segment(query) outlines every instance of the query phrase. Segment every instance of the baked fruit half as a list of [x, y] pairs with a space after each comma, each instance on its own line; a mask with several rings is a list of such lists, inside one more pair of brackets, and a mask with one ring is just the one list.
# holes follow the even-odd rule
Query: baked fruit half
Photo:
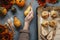
[[42, 14], [42, 18], [47, 19], [49, 16], [49, 12], [47, 11], [43, 11]]
[[50, 13], [52, 18], [56, 18], [57, 17], [57, 13], [59, 12], [52, 10], [54, 11], [50, 11], [52, 12]]
[[55, 20], [51, 20], [49, 23], [50, 27], [54, 28], [55, 27], [57, 26], [57, 22]]
[[44, 27], [48, 27], [49, 23], [48, 21], [43, 21], [41, 25]]

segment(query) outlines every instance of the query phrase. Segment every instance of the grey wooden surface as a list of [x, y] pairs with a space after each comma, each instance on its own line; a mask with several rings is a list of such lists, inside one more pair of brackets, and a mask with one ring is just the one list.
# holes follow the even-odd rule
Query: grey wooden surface
[[[19, 6], [13, 5], [13, 8], [14, 6], [17, 10], [15, 14], [13, 14], [10, 9], [5, 17], [0, 17], [0, 24], [4, 24], [7, 20], [8, 19], [12, 17], [16, 16], [20, 19], [18, 20], [21, 20], [22, 25], [20, 29], [22, 29], [24, 25], [24, 11], [27, 7], [31, 1], [32, 0], [26, 0], [26, 4], [25, 7], [21, 8], [17, 7]], [[36, 8], [38, 5], [36, 1], [34, 0], [33, 5], [32, 3], [33, 7], [32, 5], [34, 12], [34, 18], [31, 23], [30, 26], [30, 40], [37, 40], [37, 32], [36, 19]], [[15, 28], [15, 33], [14, 40], [18, 40], [19, 36], [19, 30], [16, 30]]]

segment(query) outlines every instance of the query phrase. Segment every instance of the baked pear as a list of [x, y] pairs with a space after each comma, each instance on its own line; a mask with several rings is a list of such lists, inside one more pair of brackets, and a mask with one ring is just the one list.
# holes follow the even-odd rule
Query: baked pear
[[52, 40], [53, 38], [53, 31], [52, 31], [48, 34], [47, 38], [48, 40]]
[[48, 27], [49, 23], [48, 21], [43, 21], [41, 25], [44, 27]]
[[21, 22], [15, 15], [14, 18], [14, 24], [16, 28], [19, 28], [21, 26]]
[[43, 28], [45, 27], [42, 27], [42, 35], [45, 36], [48, 34], [48, 31]]
[[29, 12], [30, 12], [32, 7], [31, 6], [30, 4], [26, 10], [25, 9], [24, 15], [27, 16]]

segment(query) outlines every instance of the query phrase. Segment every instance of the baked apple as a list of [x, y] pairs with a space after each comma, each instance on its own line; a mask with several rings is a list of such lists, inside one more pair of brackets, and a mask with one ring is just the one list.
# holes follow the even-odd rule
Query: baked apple
[[49, 16], [49, 12], [47, 11], [43, 11], [42, 14], [42, 18], [47, 19]]
[[57, 17], [57, 13], [59, 12], [52, 10], [54, 11], [50, 11], [52, 12], [50, 13], [52, 18], [56, 18]]

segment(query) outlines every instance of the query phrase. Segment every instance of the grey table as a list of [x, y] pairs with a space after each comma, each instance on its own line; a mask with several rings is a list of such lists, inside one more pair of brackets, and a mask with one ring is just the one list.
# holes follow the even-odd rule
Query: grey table
[[[0, 19], [0, 23], [3, 24], [7, 21], [8, 18], [16, 16], [21, 20], [22, 25], [20, 29], [22, 29], [24, 25], [24, 11], [27, 7], [31, 1], [32, 0], [27, 0], [26, 3], [25, 7], [21, 8], [17, 7], [19, 6], [13, 5], [13, 8], [14, 6], [17, 10], [17, 11], [13, 16], [13, 12], [12, 14], [11, 10], [9, 10], [6, 16], [2, 18], [1, 16]], [[33, 5], [32, 3], [33, 7], [32, 5], [34, 13], [34, 18], [31, 23], [30, 26], [30, 40], [38, 40], [37, 31], [36, 18], [36, 9], [38, 5], [37, 1], [35, 0], [34, 0]], [[14, 40], [18, 40], [19, 36], [19, 30], [15, 30], [15, 33]], [[58, 3], [54, 5], [53, 3], [54, 7], [55, 5], [58, 6], [60, 5], [60, 3]], [[52, 6], [52, 4], [48, 4], [51, 6]]]
[[[8, 20], [6, 19], [10, 19], [8, 18], [16, 16], [21, 20], [22, 25], [20, 29], [22, 29], [24, 25], [24, 12], [27, 7], [31, 1], [32, 0], [27, 0], [26, 3], [25, 7], [21, 8], [20, 9], [17, 5], [13, 5], [13, 7], [15, 7], [17, 11], [14, 15], [11, 11], [10, 9], [5, 17], [0, 17], [0, 23], [3, 24]], [[34, 14], [34, 18], [31, 23], [30, 26], [30, 40], [37, 40], [37, 32], [36, 19], [36, 8], [38, 5], [36, 1], [34, 0], [33, 5]], [[18, 40], [19, 36], [19, 30], [15, 30], [15, 33], [14, 40]]]

